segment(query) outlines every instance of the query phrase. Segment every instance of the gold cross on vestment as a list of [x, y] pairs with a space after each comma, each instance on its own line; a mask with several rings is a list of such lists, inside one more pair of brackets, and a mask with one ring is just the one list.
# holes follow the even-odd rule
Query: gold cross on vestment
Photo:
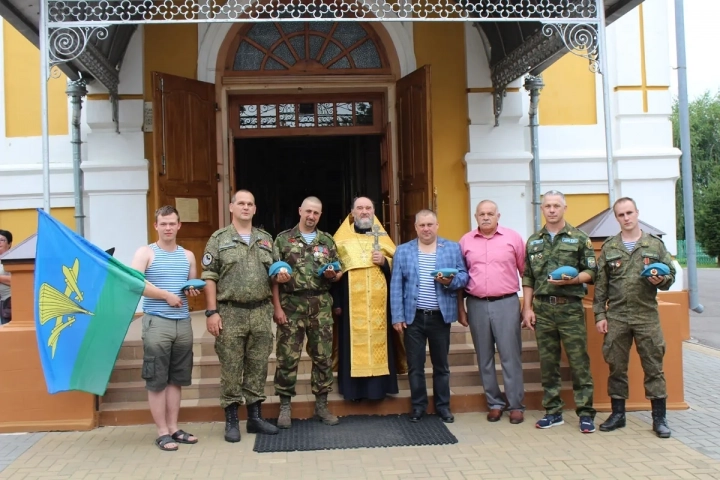
[[371, 232], [367, 232], [364, 234], [374, 237], [373, 248], [374, 251], [379, 251], [381, 250], [379, 241], [379, 237], [388, 235], [384, 232], [380, 232], [380, 228], [378, 224], [373, 224]]

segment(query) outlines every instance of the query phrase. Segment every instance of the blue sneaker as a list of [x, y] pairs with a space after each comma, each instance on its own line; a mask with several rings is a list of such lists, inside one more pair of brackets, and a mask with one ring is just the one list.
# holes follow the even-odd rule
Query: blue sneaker
[[592, 433], [596, 431], [595, 427], [594, 422], [592, 417], [586, 416], [581, 416], [579, 420], [579, 428], [582, 433]]
[[563, 425], [564, 421], [561, 413], [556, 414], [546, 414], [543, 418], [536, 422], [536, 428], [544, 429], [549, 428], [556, 426]]

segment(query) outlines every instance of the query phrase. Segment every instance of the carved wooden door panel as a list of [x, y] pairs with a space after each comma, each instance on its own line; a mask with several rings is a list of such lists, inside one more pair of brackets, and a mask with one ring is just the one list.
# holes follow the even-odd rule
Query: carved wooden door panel
[[[165, 205], [173, 205], [179, 210], [182, 224], [178, 234], [178, 244], [194, 253], [198, 266], [198, 276], [201, 272], [201, 260], [206, 243], [212, 233], [219, 228], [218, 195], [218, 175], [216, 149], [216, 116], [215, 87], [211, 84], [177, 76], [153, 72], [153, 119], [154, 165], [156, 188], [156, 208]], [[203, 295], [190, 299], [190, 310], [201, 310], [205, 308], [205, 300]]]
[[415, 238], [414, 216], [420, 209], [432, 209], [432, 153], [430, 91], [431, 74], [429, 65], [426, 65], [397, 81], [397, 114], [398, 122], [399, 150], [400, 210], [400, 241], [405, 242]]

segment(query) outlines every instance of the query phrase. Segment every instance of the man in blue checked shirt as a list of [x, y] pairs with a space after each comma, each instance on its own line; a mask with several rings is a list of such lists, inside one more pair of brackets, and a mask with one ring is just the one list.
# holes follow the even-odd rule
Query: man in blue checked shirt
[[459, 244], [437, 236], [439, 226], [436, 214], [429, 210], [421, 210], [415, 216], [415, 226], [418, 238], [398, 246], [394, 257], [390, 288], [392, 324], [396, 331], [404, 334], [411, 392], [412, 410], [409, 417], [411, 422], [418, 422], [425, 413], [428, 403], [425, 376], [425, 349], [428, 342], [433, 368], [433, 388], [436, 413], [447, 423], [452, 423], [454, 418], [450, 410], [450, 373], [448, 360], [451, 324], [458, 319], [457, 292], [465, 287], [469, 278]]

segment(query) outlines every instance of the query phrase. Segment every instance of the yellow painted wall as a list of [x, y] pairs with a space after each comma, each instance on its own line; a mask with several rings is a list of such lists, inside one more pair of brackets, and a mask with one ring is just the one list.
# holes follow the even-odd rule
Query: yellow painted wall
[[416, 22], [413, 27], [414, 45], [417, 66], [431, 64], [431, 101], [434, 186], [437, 190], [437, 199], [440, 234], [446, 238], [457, 240], [471, 228], [469, 221], [469, 192], [465, 182], [466, 172], [463, 160], [469, 148], [467, 96], [464, 27], [463, 22]]
[[[3, 19], [3, 33], [2, 44], [4, 56], [4, 70], [6, 137], [28, 137], [41, 135], [40, 66], [40, 51], [7, 22]], [[50, 135], [68, 135], [68, 110], [67, 97], [65, 93], [67, 78], [63, 73], [59, 78], [50, 80], [48, 87], [49, 131]]]
[[[144, 26], [144, 42], [143, 46], [144, 66], [144, 95], [145, 101], [152, 101], [152, 72], [160, 72], [193, 79], [197, 79], [197, 61], [198, 47], [197, 26], [193, 24], [178, 24], [172, 25], [150, 24]], [[149, 173], [150, 177], [147, 207], [148, 229], [149, 241], [152, 241], [154, 214], [157, 207], [155, 199], [157, 189], [153, 147], [153, 133], [144, 133], [144, 149], [146, 158], [150, 160]]]
[[[17, 209], [15, 210], [0, 210], [0, 229], [7, 230], [11, 232], [13, 236], [13, 247], [37, 232], [37, 220], [38, 214], [36, 209]], [[51, 215], [70, 229], [75, 230], [74, 207], [65, 207], [63, 208], [51, 208]]]
[[599, 213], [609, 208], [608, 194], [571, 194], [565, 196], [568, 207], [564, 219], [573, 226], [577, 226], [588, 220]]
[[596, 83], [595, 76], [588, 68], [588, 60], [568, 53], [543, 72], [542, 76], [545, 87], [541, 90], [539, 106], [539, 123], [543, 126], [578, 125], [593, 125], [597, 123]]

